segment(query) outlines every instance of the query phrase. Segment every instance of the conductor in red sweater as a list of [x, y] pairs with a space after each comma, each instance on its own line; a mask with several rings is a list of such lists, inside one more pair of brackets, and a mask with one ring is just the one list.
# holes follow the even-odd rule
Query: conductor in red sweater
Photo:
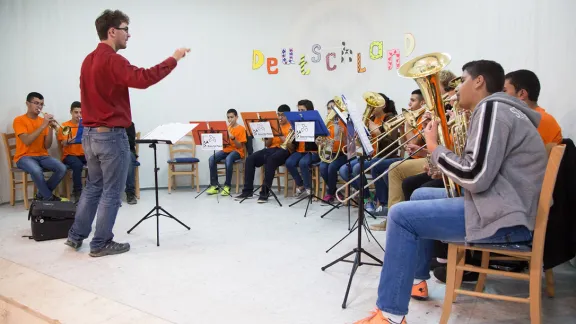
[[118, 210], [121, 204], [121, 195], [124, 189], [131, 156], [128, 138], [126, 132], [132, 121], [129, 94], [129, 88], [145, 89], [157, 83], [164, 78], [177, 66], [177, 62], [191, 50], [184, 48], [176, 50], [173, 55], [159, 64], [148, 69], [141, 68], [131, 65], [127, 59], [116, 52], [126, 48], [129, 37], [129, 17], [119, 10], [106, 10], [94, 22], [100, 42], [94, 51], [85, 58], [81, 66], [80, 84], [84, 131], [82, 137], [82, 143], [87, 163], [88, 175], [85, 188], [78, 203], [75, 221], [70, 230], [66, 244], [77, 250], [81, 247], [83, 240], [89, 236], [96, 213], [98, 213], [93, 240], [90, 243], [90, 256], [97, 257], [128, 252], [130, 248], [129, 243], [118, 243], [113, 240], [113, 229]]

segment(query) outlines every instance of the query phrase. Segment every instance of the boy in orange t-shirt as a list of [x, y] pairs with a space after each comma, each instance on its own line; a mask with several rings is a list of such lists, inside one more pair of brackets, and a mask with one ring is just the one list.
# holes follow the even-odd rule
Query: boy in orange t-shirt
[[218, 194], [218, 189], [219, 185], [218, 181], [217, 166], [218, 162], [225, 159], [225, 164], [226, 176], [224, 186], [221, 193], [224, 196], [230, 196], [231, 181], [233, 172], [233, 166], [235, 161], [243, 159], [245, 156], [245, 152], [244, 145], [247, 141], [246, 130], [244, 126], [237, 124], [238, 114], [235, 109], [229, 109], [227, 112], [227, 119], [229, 124], [228, 131], [228, 136], [230, 144], [223, 147], [223, 150], [217, 152], [209, 158], [210, 177], [211, 187], [206, 190], [209, 195]]
[[281, 147], [290, 131], [291, 127], [283, 113], [290, 111], [290, 107], [284, 104], [278, 107], [278, 118], [283, 135], [265, 139], [265, 148], [250, 155], [246, 158], [244, 177], [244, 186], [241, 194], [235, 197], [236, 200], [242, 200], [252, 198], [254, 192], [253, 185], [255, 174], [255, 169], [264, 165], [265, 171], [264, 183], [261, 188], [259, 196], [258, 203], [266, 203], [270, 194], [269, 190], [272, 186], [272, 184], [277, 168], [285, 163], [286, 160], [294, 149], [294, 144], [290, 143], [286, 149]]
[[73, 201], [78, 202], [82, 191], [82, 183], [81, 178], [84, 165], [86, 165], [86, 161], [81, 143], [73, 143], [76, 138], [81, 117], [81, 106], [80, 102], [76, 101], [71, 104], [70, 112], [72, 119], [63, 123], [62, 127], [70, 126], [72, 132], [68, 135], [64, 135], [61, 130], [58, 133], [58, 140], [62, 147], [62, 160], [64, 164], [72, 170], [73, 188]]
[[561, 128], [553, 116], [549, 114], [537, 104], [541, 88], [538, 78], [534, 72], [527, 70], [518, 70], [506, 74], [504, 87], [503, 91], [512, 96], [516, 97], [525, 102], [528, 106], [541, 114], [541, 119], [537, 129], [545, 145], [549, 143], [554, 143], [561, 144], [562, 138]]
[[[53, 194], [52, 192], [57, 186], [65, 175], [66, 171], [66, 167], [63, 163], [49, 155], [47, 150], [52, 145], [53, 135], [53, 131], [49, 124], [54, 120], [52, 115], [46, 113], [44, 118], [38, 117], [44, 106], [44, 98], [40, 93], [32, 92], [26, 97], [27, 113], [17, 117], [13, 120], [13, 127], [16, 138], [16, 152], [13, 160], [18, 168], [30, 174], [34, 183], [38, 189], [38, 193], [34, 199], [49, 201], [59, 201], [64, 199]], [[50, 178], [46, 181], [44, 175], [44, 170], [48, 170], [53, 172]]]

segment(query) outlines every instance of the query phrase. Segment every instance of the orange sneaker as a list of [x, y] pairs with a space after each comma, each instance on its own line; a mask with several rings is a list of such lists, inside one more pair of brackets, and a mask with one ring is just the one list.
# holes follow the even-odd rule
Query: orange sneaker
[[412, 286], [411, 297], [418, 300], [427, 300], [429, 296], [428, 293], [428, 289], [426, 281], [423, 281], [418, 284]]
[[[371, 315], [361, 320], [354, 323], [355, 324], [391, 324], [391, 323], [388, 319], [384, 317], [382, 313], [379, 309], [375, 309], [371, 314]], [[401, 324], [407, 324], [405, 317], [404, 317]]]

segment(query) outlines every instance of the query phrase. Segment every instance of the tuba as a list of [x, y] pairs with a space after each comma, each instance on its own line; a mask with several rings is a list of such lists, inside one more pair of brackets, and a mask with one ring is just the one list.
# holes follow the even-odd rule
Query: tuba
[[[330, 163], [336, 160], [341, 152], [343, 153], [343, 149], [342, 145], [344, 132], [340, 131], [339, 134], [339, 141], [338, 139], [339, 146], [337, 151], [333, 154], [335, 139], [325, 136], [319, 136], [316, 141], [318, 148], [318, 154], [321, 161], [326, 163]], [[334, 127], [334, 120], [337, 115], [335, 109], [337, 109], [341, 112], [347, 112], [347, 108], [339, 95], [334, 97], [335, 106], [328, 114], [325, 119], [324, 122], [326, 126], [329, 130]]]
[[[417, 84], [434, 118], [439, 121], [438, 128], [438, 139], [440, 144], [451, 150], [454, 150], [454, 141], [451, 135], [445, 112], [444, 105], [440, 91], [440, 87], [439, 72], [450, 62], [451, 58], [449, 54], [443, 53], [432, 53], [420, 56], [413, 59], [403, 65], [398, 72], [400, 76], [413, 79]], [[461, 190], [460, 186], [447, 176], [442, 174], [443, 181], [449, 198], [461, 196]]]

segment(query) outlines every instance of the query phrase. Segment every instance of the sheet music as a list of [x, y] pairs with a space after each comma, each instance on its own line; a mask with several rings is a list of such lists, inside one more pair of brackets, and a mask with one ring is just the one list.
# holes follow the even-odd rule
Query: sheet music
[[140, 139], [151, 140], [166, 141], [173, 144], [179, 141], [195, 128], [199, 124], [181, 123], [170, 123], [168, 124], [160, 125]]
[[346, 105], [350, 116], [354, 125], [355, 131], [357, 133], [361, 143], [367, 155], [371, 155], [374, 151], [374, 148], [373, 148], [365, 130], [365, 125], [362, 121], [362, 114], [357, 107], [355, 103], [347, 100], [343, 94], [342, 97], [343, 101]]
[[223, 148], [223, 137], [222, 133], [209, 133], [205, 134], [201, 134], [202, 148], [202, 150], [212, 151], [213, 150], [222, 150]]
[[342, 122], [346, 124], [347, 122], [348, 113], [346, 112], [341, 112], [338, 108], [334, 107], [336, 108], [332, 108], [336, 113]]

